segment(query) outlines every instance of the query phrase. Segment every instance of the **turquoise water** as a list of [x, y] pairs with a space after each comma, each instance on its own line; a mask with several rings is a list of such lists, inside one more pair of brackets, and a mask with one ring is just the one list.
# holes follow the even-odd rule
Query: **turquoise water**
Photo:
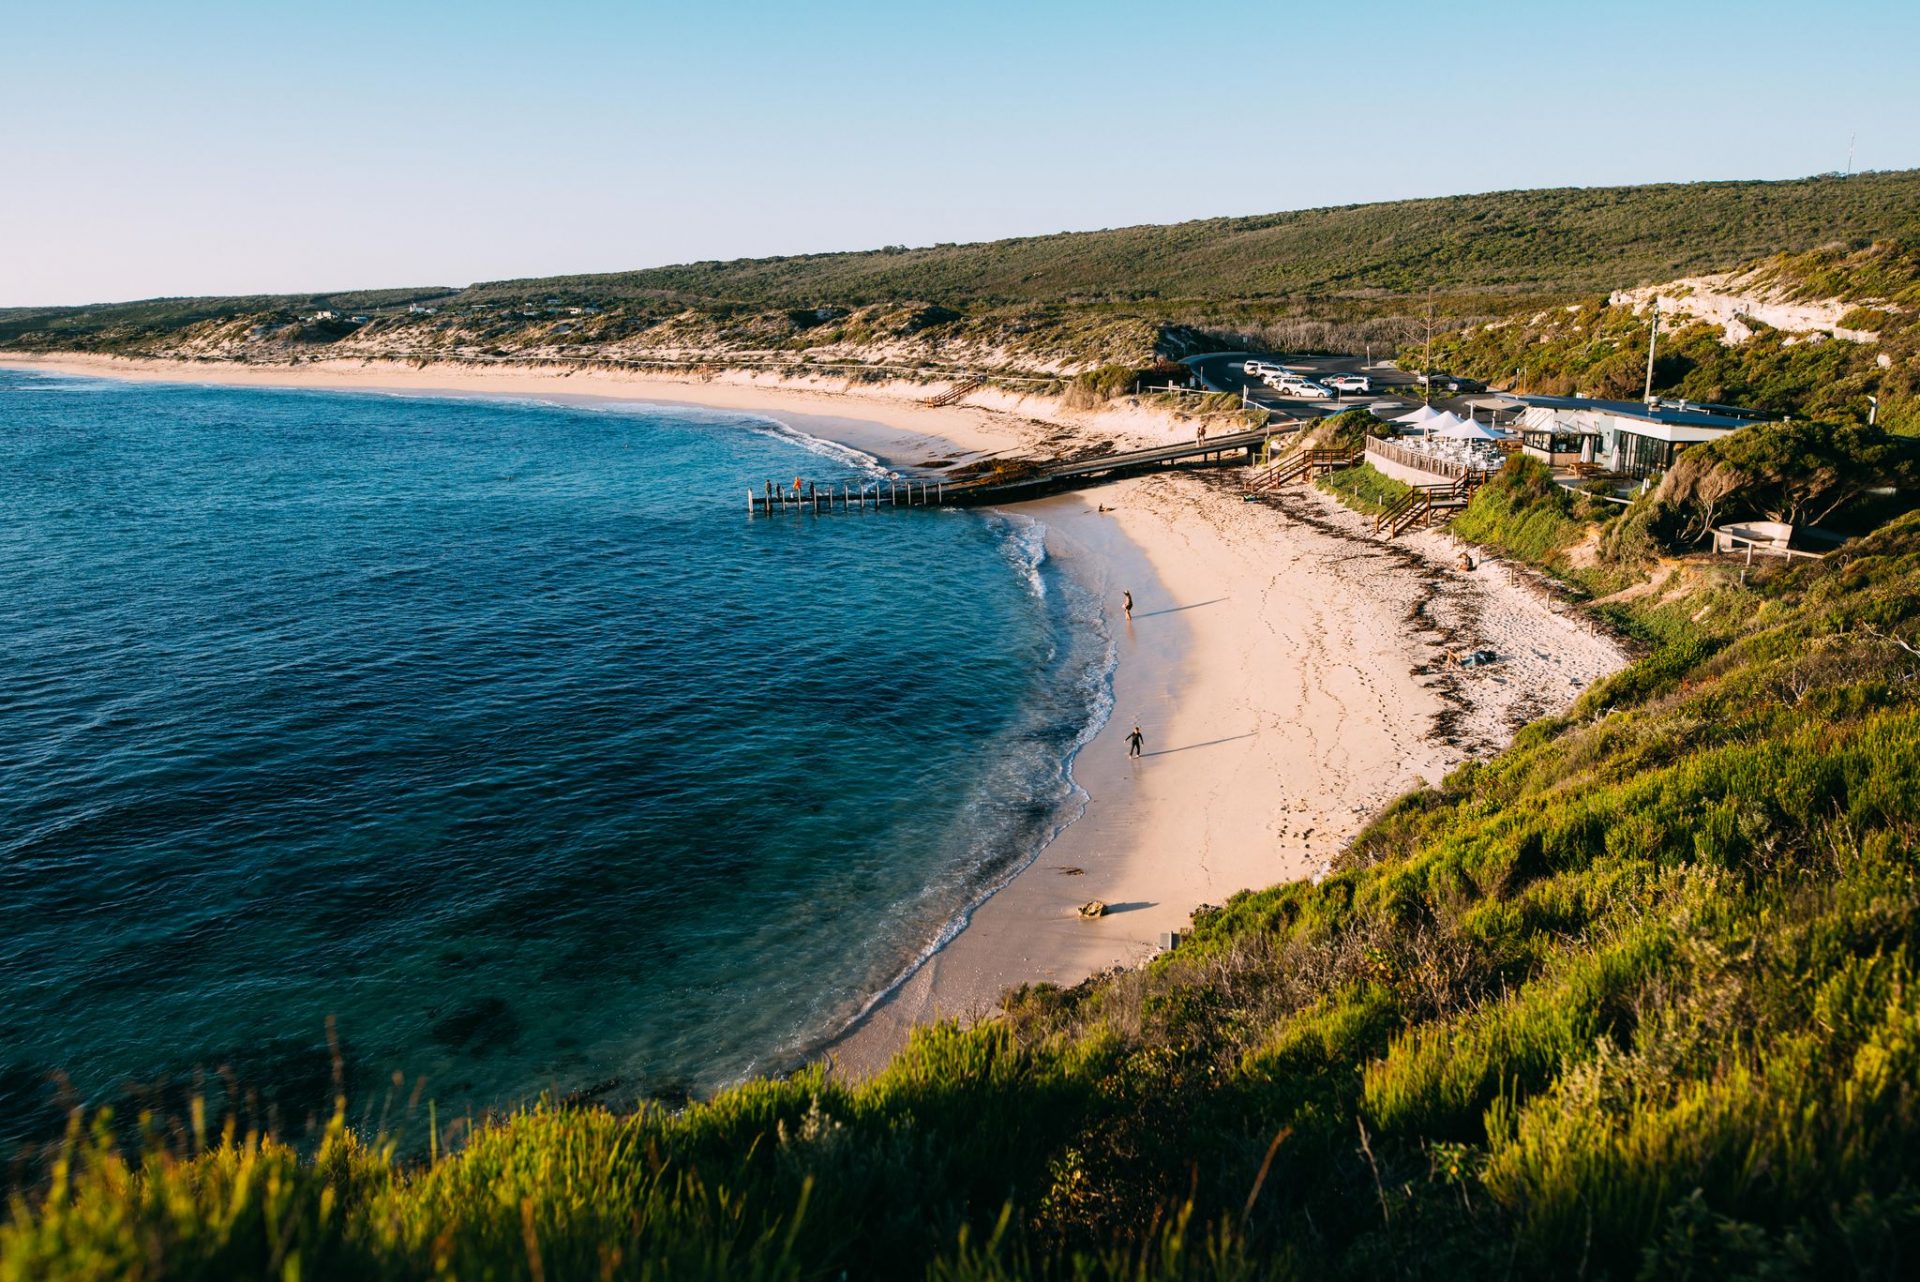
[[1104, 713], [1110, 650], [1091, 597], [1044, 558], [1042, 530], [1012, 517], [923, 511], [748, 519], [742, 494], [765, 478], [871, 479], [875, 461], [748, 415], [667, 408], [127, 384], [0, 370], [0, 1122], [15, 1138], [48, 1118], [58, 1074], [81, 1100], [155, 1099], [211, 1082], [287, 1128], [327, 1105], [332, 1018], [351, 1097], [378, 1097], [396, 1073], [444, 1113], [510, 1105], [539, 1093], [680, 1094], [786, 1065], [847, 1022], [1075, 811], [1070, 755]]

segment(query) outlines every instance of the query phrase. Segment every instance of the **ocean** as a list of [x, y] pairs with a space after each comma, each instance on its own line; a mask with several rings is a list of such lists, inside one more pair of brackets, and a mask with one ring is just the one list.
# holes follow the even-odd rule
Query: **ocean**
[[1044, 529], [1012, 515], [919, 510], [749, 519], [743, 494], [768, 478], [860, 483], [885, 475], [877, 460], [753, 415], [662, 406], [136, 384], [0, 369], [0, 1139], [42, 1135], [67, 1101], [169, 1109], [196, 1092], [287, 1133], [325, 1115], [342, 1086], [355, 1116], [467, 1115], [553, 1097], [680, 1098], [794, 1064], [863, 1011], [1079, 810], [1070, 761], [1107, 713], [1113, 652], [1094, 595], [1046, 558]]

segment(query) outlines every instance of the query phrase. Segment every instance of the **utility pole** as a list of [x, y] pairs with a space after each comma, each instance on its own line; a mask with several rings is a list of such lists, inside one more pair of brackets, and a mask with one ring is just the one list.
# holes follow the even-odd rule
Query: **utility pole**
[[1853, 171], [1857, 131], [1850, 134], [1847, 163], [1845, 176], [1850, 178]]
[[1433, 321], [1432, 288], [1430, 284], [1428, 291], [1427, 304], [1425, 351], [1423, 359], [1423, 378], [1425, 386], [1424, 403], [1430, 407], [1433, 378], [1431, 355], [1431, 344]]
[[1657, 291], [1653, 297], [1652, 314], [1652, 321], [1647, 362], [1644, 400], [1651, 405], [1653, 398], [1653, 384], [1655, 351], [1659, 326], [1659, 300]]

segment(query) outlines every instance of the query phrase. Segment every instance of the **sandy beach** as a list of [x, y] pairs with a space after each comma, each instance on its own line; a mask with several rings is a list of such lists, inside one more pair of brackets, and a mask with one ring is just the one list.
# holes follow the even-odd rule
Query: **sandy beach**
[[[1626, 661], [1618, 645], [1554, 599], [1529, 573], [1489, 560], [1470, 573], [1454, 569], [1460, 546], [1442, 532], [1422, 532], [1390, 544], [1372, 538], [1369, 524], [1311, 488], [1288, 491], [1276, 505], [1242, 502], [1235, 472], [1147, 476], [1019, 507], [1047, 525], [1049, 554], [1101, 591], [1117, 650], [1113, 716], [1075, 762], [1086, 810], [1034, 862], [975, 910], [968, 925], [831, 1047], [837, 1071], [861, 1074], [882, 1063], [916, 1022], [990, 1014], [1006, 988], [1025, 982], [1069, 983], [1150, 957], [1163, 933], [1183, 928], [1196, 905], [1222, 902], [1236, 891], [1318, 874], [1376, 808], [1468, 759], [1498, 750], [1520, 723], [1563, 708], [1583, 687]], [[931, 409], [915, 403], [925, 387], [862, 385], [855, 393], [744, 377], [690, 382], [609, 372], [347, 363], [264, 368], [90, 358], [8, 359], [3, 363], [75, 374], [223, 384], [660, 401], [759, 412], [906, 467], [1012, 452], [1053, 453], [1101, 438], [1132, 445], [1186, 431], [1146, 412], [1066, 416], [1041, 397]], [[1500, 662], [1464, 672], [1442, 666], [1446, 650], [1492, 649]], [[1105, 917], [1083, 920], [1077, 907], [1096, 898], [1109, 906]], [[1130, 759], [1125, 735], [1138, 723], [1145, 752]], [[1134, 594], [1131, 620], [1119, 609], [1123, 590]]]

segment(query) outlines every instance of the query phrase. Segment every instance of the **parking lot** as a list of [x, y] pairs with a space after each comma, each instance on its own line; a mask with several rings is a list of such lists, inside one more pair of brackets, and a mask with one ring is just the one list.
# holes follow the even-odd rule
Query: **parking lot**
[[[1313, 356], [1238, 352], [1208, 355], [1189, 362], [1201, 384], [1209, 389], [1243, 394], [1252, 403], [1292, 418], [1330, 414], [1382, 400], [1399, 400], [1410, 406], [1422, 400], [1423, 391], [1412, 374], [1355, 356]], [[1267, 385], [1259, 375], [1248, 374], [1243, 366], [1252, 359], [1279, 366], [1307, 380], [1327, 386], [1326, 380], [1343, 375], [1364, 377], [1369, 381], [1367, 391], [1346, 391], [1330, 387], [1333, 397], [1292, 396]], [[1436, 407], [1445, 404], [1448, 398], [1435, 395]]]

